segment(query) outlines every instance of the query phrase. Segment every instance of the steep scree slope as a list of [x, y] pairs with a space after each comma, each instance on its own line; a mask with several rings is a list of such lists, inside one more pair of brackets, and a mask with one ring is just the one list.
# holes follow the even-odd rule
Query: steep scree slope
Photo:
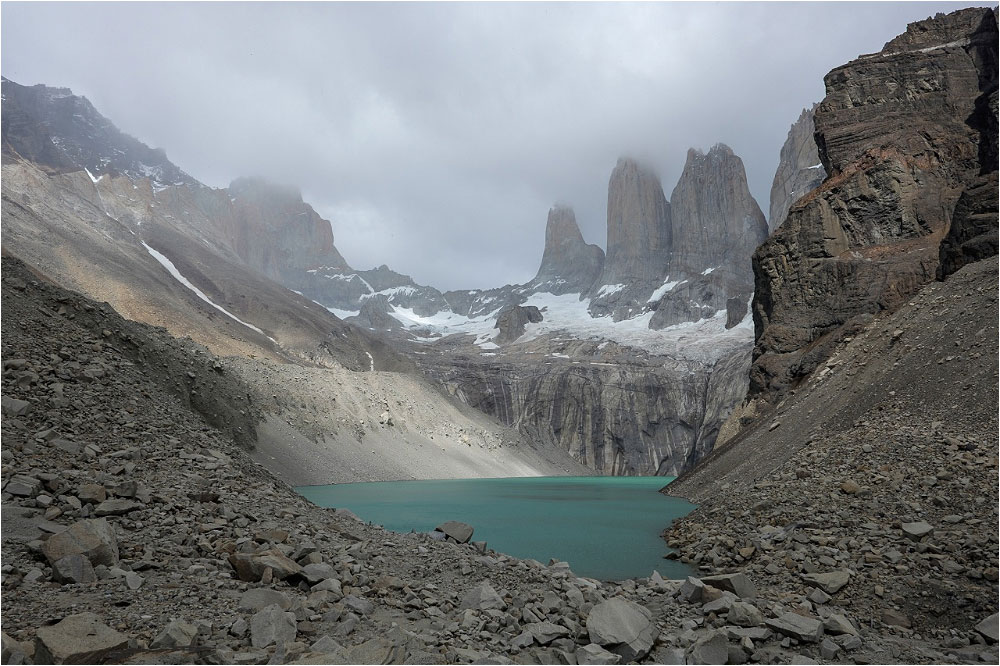
[[[682, 558], [710, 571], [739, 570], [769, 583], [772, 595], [809, 612], [825, 608], [824, 596], [812, 598], [806, 574], [847, 572], [849, 585], [830, 602], [849, 608], [862, 622], [908, 639], [918, 634], [957, 650], [967, 644], [953, 639], [953, 628], [963, 632], [997, 609], [998, 435], [998, 261], [994, 258], [966, 266], [943, 282], [932, 283], [895, 313], [871, 319], [840, 345], [811, 378], [737, 437], [716, 449], [700, 465], [665, 490], [701, 504], [695, 512], [666, 532], [667, 543], [679, 548]], [[903, 529], [926, 521], [928, 535], [907, 535]]]

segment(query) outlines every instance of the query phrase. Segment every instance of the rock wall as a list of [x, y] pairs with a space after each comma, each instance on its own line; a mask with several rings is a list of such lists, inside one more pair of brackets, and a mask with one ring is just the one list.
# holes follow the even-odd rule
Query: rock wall
[[997, 24], [995, 11], [976, 7], [911, 24], [905, 34], [889, 42], [880, 53], [864, 56], [830, 72], [825, 78], [827, 94], [815, 113], [817, 147], [829, 177], [821, 186], [792, 205], [785, 221], [754, 255], [755, 293], [753, 308], [756, 336], [750, 395], [774, 402], [828, 357], [832, 346], [864, 317], [897, 308], [937, 275], [941, 241], [948, 233], [962, 192], [978, 187], [981, 172], [996, 166], [982, 163], [984, 137], [996, 133], [996, 115], [984, 120], [980, 111], [997, 85]]
[[803, 110], [796, 122], [792, 125], [780, 152], [779, 164], [775, 174], [770, 193], [770, 204], [768, 220], [769, 232], [773, 232], [784, 220], [792, 204], [816, 188], [826, 178], [826, 172], [820, 160], [814, 137], [814, 115], [817, 104], [811, 108]]
[[627, 348], [620, 348], [620, 361], [596, 364], [579, 361], [597, 355], [597, 341], [577, 341], [559, 346], [566, 358], [547, 356], [546, 340], [524, 346], [520, 351], [533, 357], [530, 363], [509, 353], [499, 361], [477, 355], [419, 358], [423, 369], [463, 401], [523, 433], [532, 441], [568, 451], [574, 459], [604, 475], [675, 475], [691, 467], [711, 450], [721, 425], [745, 394], [750, 356], [749, 347], [734, 351], [715, 364], [639, 355]]

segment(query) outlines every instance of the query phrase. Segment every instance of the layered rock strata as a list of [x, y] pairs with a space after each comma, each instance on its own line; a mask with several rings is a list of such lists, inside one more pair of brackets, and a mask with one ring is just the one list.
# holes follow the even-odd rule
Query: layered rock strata
[[753, 310], [757, 339], [749, 395], [774, 402], [829, 356], [831, 346], [863, 317], [897, 308], [937, 274], [942, 239], [949, 233], [959, 200], [967, 189], [970, 198], [980, 185], [979, 176], [997, 165], [980, 162], [988, 150], [989, 135], [996, 136], [996, 115], [984, 120], [981, 111], [997, 88], [997, 22], [994, 10], [975, 8], [911, 24], [905, 34], [887, 43], [880, 53], [862, 57], [830, 72], [825, 79], [828, 94], [815, 112], [816, 138], [820, 157], [830, 177], [809, 195], [793, 204], [783, 225], [754, 253], [755, 293]]

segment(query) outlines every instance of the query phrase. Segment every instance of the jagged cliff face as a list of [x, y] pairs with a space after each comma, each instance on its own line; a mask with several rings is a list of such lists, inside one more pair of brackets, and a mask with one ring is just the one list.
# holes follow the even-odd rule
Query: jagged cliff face
[[814, 137], [814, 115], [817, 104], [810, 109], [804, 109], [798, 119], [791, 127], [785, 142], [781, 148], [778, 167], [771, 187], [768, 223], [769, 231], [773, 232], [784, 220], [792, 204], [816, 188], [826, 178], [826, 172], [820, 160]]
[[767, 234], [766, 220], [749, 191], [743, 162], [729, 147], [719, 143], [706, 154], [693, 149], [689, 151], [686, 165], [668, 203], [654, 174], [628, 159], [620, 160], [610, 179], [608, 205], [608, 253], [603, 273], [591, 289], [590, 312], [596, 316], [612, 316], [616, 321], [629, 319], [653, 311], [649, 326], [655, 329], [708, 318], [726, 310], [728, 301], [748, 302], [753, 289], [750, 255]]
[[599, 246], [585, 243], [576, 221], [574, 211], [568, 206], [558, 205], [549, 210], [546, 226], [545, 237], [545, 246], [540, 266], [531, 286], [535, 289], [548, 291], [555, 294], [574, 293], [586, 293], [598, 277], [603, 267], [605, 257], [604, 252]]
[[[829, 178], [813, 192], [792, 205], [785, 221], [754, 255], [756, 290], [753, 309], [757, 339], [751, 378], [751, 396], [775, 401], [829, 356], [831, 346], [868, 315], [897, 308], [937, 274], [943, 237], [949, 234], [959, 201], [965, 196], [961, 226], [974, 230], [979, 212], [996, 190], [983, 182], [984, 174], [996, 169], [996, 160], [984, 161], [996, 132], [996, 116], [985, 113], [997, 88], [997, 24], [994, 10], [969, 9], [911, 24], [905, 34], [887, 43], [880, 53], [862, 57], [827, 74], [827, 94], [815, 114], [817, 148]], [[996, 208], [991, 215], [996, 228]]]

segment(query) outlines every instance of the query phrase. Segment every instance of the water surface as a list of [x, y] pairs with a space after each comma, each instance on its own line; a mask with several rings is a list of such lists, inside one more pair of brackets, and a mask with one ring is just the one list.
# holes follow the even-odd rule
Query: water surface
[[682, 578], [691, 572], [682, 564], [662, 558], [669, 550], [659, 535], [673, 520], [691, 512], [696, 505], [658, 493], [673, 477], [525, 477], [515, 478], [358, 483], [300, 487], [296, 490], [317, 505], [349, 509], [361, 518], [396, 532], [429, 531], [446, 520], [463, 521], [475, 527], [474, 540], [486, 540], [491, 549], [521, 558], [533, 558], [547, 564], [550, 558], [567, 561], [575, 574], [609, 581], [649, 576], [655, 568], [666, 578]]

